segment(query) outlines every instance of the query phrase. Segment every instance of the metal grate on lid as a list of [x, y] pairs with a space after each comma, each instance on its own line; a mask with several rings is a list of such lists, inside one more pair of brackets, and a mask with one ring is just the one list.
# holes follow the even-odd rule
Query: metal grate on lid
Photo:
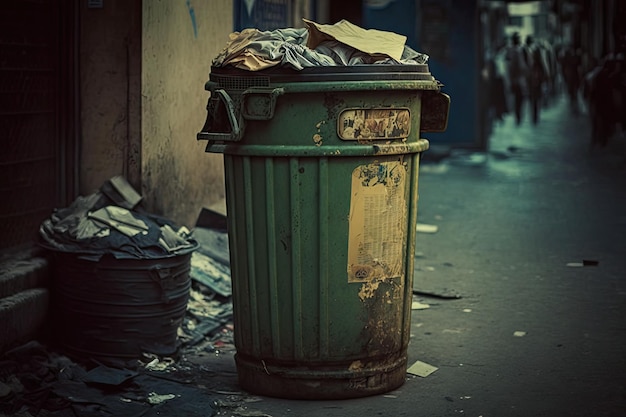
[[270, 86], [270, 77], [262, 77], [256, 76], [252, 77], [232, 76], [214, 74], [210, 74], [210, 79], [213, 81], [218, 83], [220, 87], [228, 91], [243, 91], [251, 87], [266, 87]]

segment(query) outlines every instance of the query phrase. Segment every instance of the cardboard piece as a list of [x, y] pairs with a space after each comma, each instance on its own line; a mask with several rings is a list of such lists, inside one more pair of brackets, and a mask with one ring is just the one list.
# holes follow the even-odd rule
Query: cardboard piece
[[334, 39], [358, 50], [373, 56], [390, 57], [398, 61], [401, 60], [406, 40], [406, 36], [394, 33], [372, 29], [364, 29], [351, 23], [346, 20], [342, 20], [334, 25], [324, 24], [320, 24], [303, 18], [303, 20], [309, 30], [309, 36], [307, 40], [307, 47], [314, 49], [324, 40]]
[[408, 368], [407, 373], [421, 377], [426, 377], [439, 369], [436, 367], [421, 361], [416, 361], [412, 366]]
[[115, 203], [115, 205], [131, 210], [137, 206], [141, 201], [142, 197], [128, 182], [123, 176], [114, 176], [102, 184], [100, 191]]

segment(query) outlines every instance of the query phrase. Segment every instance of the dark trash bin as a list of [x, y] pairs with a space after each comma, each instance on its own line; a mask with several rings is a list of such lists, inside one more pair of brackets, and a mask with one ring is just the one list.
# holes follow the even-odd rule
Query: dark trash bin
[[180, 228], [177, 233], [170, 223], [162, 221], [156, 222], [154, 217], [108, 204], [100, 193], [78, 198], [70, 207], [58, 210], [41, 224], [38, 243], [48, 251], [52, 260], [52, 306], [53, 340], [71, 356], [108, 363], [139, 359], [146, 353], [168, 356], [177, 353], [179, 344], [177, 331], [184, 318], [191, 285], [190, 273], [192, 252], [197, 248], [197, 243], [188, 236], [186, 228]]

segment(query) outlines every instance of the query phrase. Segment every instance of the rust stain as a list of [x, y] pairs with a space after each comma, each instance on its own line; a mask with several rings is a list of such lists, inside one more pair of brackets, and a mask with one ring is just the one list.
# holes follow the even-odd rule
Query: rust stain
[[380, 284], [380, 281], [370, 281], [362, 284], [361, 288], [359, 292], [359, 298], [363, 301], [366, 299], [373, 298]]
[[348, 368], [348, 370], [353, 371], [355, 371], [360, 370], [364, 368], [364, 364], [359, 360], [355, 360], [357, 361], [353, 361]]
[[392, 352], [401, 348], [402, 340], [402, 327], [404, 323], [401, 319], [405, 305], [402, 301], [404, 294], [404, 285], [401, 279], [386, 279], [362, 284], [359, 296], [365, 305], [367, 313], [364, 322], [363, 337], [367, 342], [367, 352], [373, 354], [380, 352]]
[[402, 153], [407, 154], [411, 153], [411, 146], [403, 144], [386, 144], [391, 146], [384, 146], [374, 145], [374, 149], [375, 153], [380, 155], [389, 154], [393, 154]]
[[327, 123], [324, 119], [316, 124], [317, 133], [313, 135], [313, 140], [316, 146], [320, 147], [323, 143], [323, 138], [321, 134], [321, 127]]

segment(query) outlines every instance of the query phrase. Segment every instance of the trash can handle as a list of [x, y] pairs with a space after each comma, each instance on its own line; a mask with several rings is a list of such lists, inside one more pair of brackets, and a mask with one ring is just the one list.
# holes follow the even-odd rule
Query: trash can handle
[[280, 87], [276, 88], [258, 87], [250, 87], [242, 93], [241, 108], [242, 117], [247, 120], [269, 120], [273, 118], [277, 97], [284, 94], [284, 88]]
[[[223, 89], [212, 89], [211, 94], [216, 96], [224, 105], [231, 129], [231, 131], [225, 133], [208, 131], [207, 127], [211, 124], [209, 122], [210, 118], [212, 125], [214, 115], [210, 114], [211, 112], [210, 104], [206, 107], [209, 112], [207, 122], [200, 133], [197, 134], [197, 140], [224, 141], [239, 141], [242, 137], [243, 130], [236, 114], [234, 102], [227, 92]], [[209, 103], [215, 99], [209, 99]]]

